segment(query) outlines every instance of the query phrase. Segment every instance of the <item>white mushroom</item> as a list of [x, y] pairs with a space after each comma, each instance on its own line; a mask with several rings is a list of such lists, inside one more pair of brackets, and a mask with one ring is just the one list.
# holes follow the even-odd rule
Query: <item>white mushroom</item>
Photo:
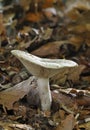
[[17, 50], [12, 50], [11, 53], [17, 57], [30, 73], [31, 73], [35, 76], [37, 77], [37, 82], [39, 90], [39, 92], [41, 103], [41, 109], [44, 110], [50, 110], [51, 106], [52, 100], [50, 89], [49, 82], [49, 78], [58, 73], [64, 68], [69, 67], [73, 67], [77, 66], [77, 63], [74, 62], [69, 60], [61, 59], [52, 59], [40, 58], [38, 57], [23, 51]]

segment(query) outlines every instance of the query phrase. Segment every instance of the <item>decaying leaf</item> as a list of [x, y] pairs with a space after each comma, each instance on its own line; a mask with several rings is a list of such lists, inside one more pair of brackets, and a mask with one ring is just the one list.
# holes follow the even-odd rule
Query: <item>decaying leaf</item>
[[67, 116], [65, 120], [63, 120], [61, 124], [57, 126], [58, 127], [54, 129], [57, 130], [73, 130], [75, 124], [75, 120], [73, 114], [71, 114]]
[[73, 98], [69, 96], [69, 95], [62, 92], [57, 92], [53, 91], [52, 93], [53, 101], [59, 104], [59, 106], [65, 106], [67, 108], [68, 112], [71, 111], [72, 111], [73, 114], [73, 110], [75, 106], [72, 104], [75, 104], [75, 100], [73, 99], [71, 99]]
[[38, 13], [29, 13], [25, 16], [25, 20], [31, 22], [40, 22], [43, 18], [43, 17], [42, 13], [36, 12]]
[[34, 84], [33, 83], [34, 79], [35, 81], [34, 77], [33, 77], [29, 78], [29, 79], [18, 84], [11, 88], [7, 89], [4, 91], [0, 92], [0, 104], [1, 104], [8, 109], [12, 109], [13, 107], [13, 103], [14, 103], [22, 98], [26, 95], [27, 95], [27, 94], [33, 85], [36, 85]]
[[70, 72], [69, 70], [68, 78], [67, 76], [68, 80], [71, 80], [74, 84], [76, 82], [77, 83], [79, 81], [80, 77], [80, 75], [85, 68], [85, 66], [84, 65], [80, 65], [76, 68], [72, 68]]
[[40, 47], [40, 48], [33, 51], [31, 53], [38, 56], [43, 57], [55, 57], [53, 58], [58, 57], [59, 57], [60, 53], [60, 46], [64, 44], [67, 44], [69, 42], [67, 41], [57, 41], [53, 42], [50, 42]]
[[[85, 1], [87, 0], [80, 0], [76, 1], [70, 0], [71, 1], [66, 1], [66, 5], [67, 9], [66, 7], [65, 12], [71, 19], [76, 20], [82, 15], [80, 13], [86, 11], [90, 9], [90, 1], [89, 0]], [[82, 12], [80, 12], [80, 11], [81, 11]]]
[[74, 83], [78, 83], [79, 81], [80, 75], [84, 69], [86, 67], [83, 65], [79, 65], [78, 67], [72, 68], [68, 68], [61, 71], [63, 72], [59, 73], [51, 78], [52, 83], [55, 84], [53, 83], [58, 84], [66, 84], [64, 83], [68, 80], [73, 82]]
[[82, 124], [78, 127], [81, 129], [85, 129], [89, 130], [90, 128], [90, 122]]

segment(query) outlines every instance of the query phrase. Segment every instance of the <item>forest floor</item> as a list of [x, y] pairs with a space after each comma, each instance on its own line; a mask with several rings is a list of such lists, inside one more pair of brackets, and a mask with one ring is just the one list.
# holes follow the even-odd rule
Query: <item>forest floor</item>
[[[90, 1], [80, 0], [77, 2], [72, 1], [64, 3], [61, 1], [56, 1], [54, 4], [52, 0], [46, 0], [46, 4], [39, 0], [36, 2], [31, 0], [27, 1], [22, 0], [15, 3], [12, 2], [7, 4], [4, 0], [2, 10], [0, 13], [0, 130], [90, 130]], [[11, 50], [16, 50], [16, 49], [28, 52], [39, 57], [53, 59], [67, 59], [75, 61], [79, 66], [71, 69], [66, 68], [62, 73], [59, 73], [50, 79], [50, 87], [53, 99], [51, 109], [50, 111], [42, 111], [40, 108], [39, 96], [38, 95], [36, 78], [26, 70], [26, 69], [16, 57], [11, 54]]]

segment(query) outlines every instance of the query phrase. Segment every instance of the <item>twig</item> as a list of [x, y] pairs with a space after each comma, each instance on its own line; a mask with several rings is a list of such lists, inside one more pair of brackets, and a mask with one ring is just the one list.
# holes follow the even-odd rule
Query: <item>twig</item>
[[70, 114], [74, 114], [74, 112], [67, 108], [65, 105], [61, 104], [61, 106], [66, 112]]
[[33, 130], [35, 129], [30, 126], [25, 124], [12, 124], [10, 125], [9, 126], [9, 127], [14, 128], [18, 128], [22, 130]]

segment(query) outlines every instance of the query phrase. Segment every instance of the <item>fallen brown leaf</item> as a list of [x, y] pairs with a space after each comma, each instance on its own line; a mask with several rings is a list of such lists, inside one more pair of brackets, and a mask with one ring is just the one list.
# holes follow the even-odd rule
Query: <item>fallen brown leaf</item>
[[79, 81], [80, 75], [83, 70], [84, 70], [85, 66], [84, 65], [80, 65], [77, 67], [72, 68], [68, 69], [70, 68], [64, 69], [63, 68], [62, 72], [57, 74], [51, 78], [52, 83], [55, 84], [59, 84], [57, 85], [63, 84], [67, 81], [66, 80], [72, 81], [74, 83], [78, 83]]
[[33, 51], [31, 53], [38, 56], [43, 57], [52, 57], [56, 58], [59, 57], [60, 52], [59, 48], [60, 50], [60, 46], [66, 43], [67, 45], [68, 41], [56, 41], [54, 42], [50, 42]]
[[33, 84], [33, 81], [36, 79], [34, 77], [30, 77], [29, 79], [22, 82], [18, 84], [11, 88], [5, 90], [1, 92], [0, 93], [0, 104], [1, 104], [9, 110], [9, 109], [13, 109], [13, 104], [17, 101], [24, 97], [29, 91], [32, 87], [32, 86], [36, 84]]
[[75, 124], [75, 120], [73, 114], [71, 114], [67, 116], [65, 120], [61, 121], [63, 122], [57, 126], [58, 127], [54, 129], [57, 130], [73, 130]]

